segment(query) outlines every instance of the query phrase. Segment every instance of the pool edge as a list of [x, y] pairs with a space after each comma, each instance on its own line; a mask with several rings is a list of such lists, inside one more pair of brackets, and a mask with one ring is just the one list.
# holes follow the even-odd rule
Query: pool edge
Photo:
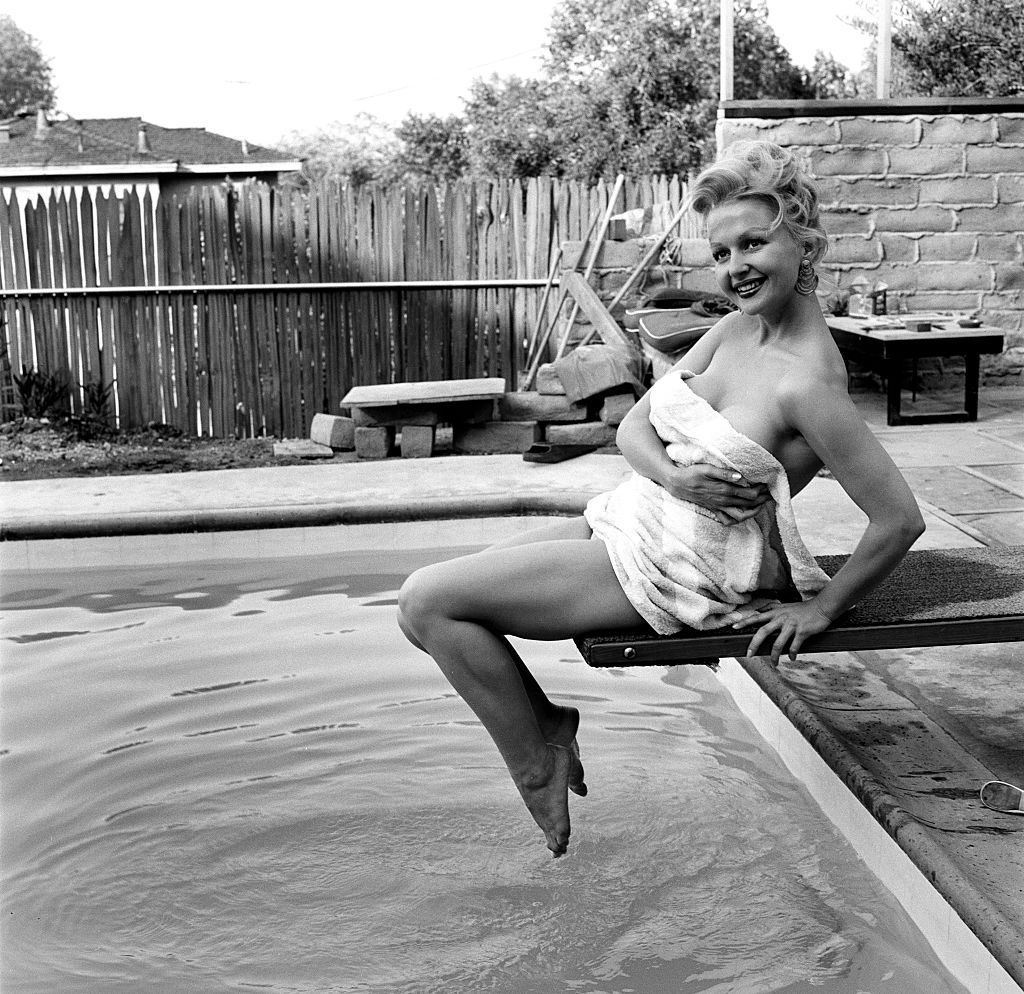
[[908, 811], [878, 783], [769, 663], [758, 657], [747, 659], [722, 659], [717, 676], [738, 707], [798, 779], [871, 870], [896, 897], [955, 978], [974, 994], [1020, 994], [1024, 971], [1021, 936], [992, 903], [985, 898]]

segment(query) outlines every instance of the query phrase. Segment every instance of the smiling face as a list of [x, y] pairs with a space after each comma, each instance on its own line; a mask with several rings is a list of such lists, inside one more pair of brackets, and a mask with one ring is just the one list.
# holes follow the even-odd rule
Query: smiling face
[[766, 202], [752, 198], [739, 198], [724, 202], [710, 211], [707, 217], [707, 231], [718, 284], [725, 296], [736, 304], [743, 313], [771, 318], [779, 316], [794, 303], [797, 296], [795, 286], [804, 249], [783, 225], [771, 230], [776, 212]]

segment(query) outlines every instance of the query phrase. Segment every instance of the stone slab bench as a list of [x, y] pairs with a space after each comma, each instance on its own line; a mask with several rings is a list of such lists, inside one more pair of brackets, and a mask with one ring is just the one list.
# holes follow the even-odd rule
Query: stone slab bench
[[385, 456], [394, 442], [396, 429], [402, 428], [402, 456], [432, 456], [437, 424], [459, 425], [484, 422], [492, 419], [495, 401], [504, 395], [507, 385], [502, 377], [413, 382], [358, 386], [351, 389], [341, 401], [341, 406], [351, 410], [355, 428], [355, 444], [357, 456], [379, 458]]
[[[1024, 546], [988, 548], [912, 551], [888, 579], [829, 629], [804, 643], [802, 654], [825, 652], [1024, 641]], [[594, 668], [643, 665], [714, 664], [722, 657], [744, 656], [753, 632], [728, 629], [700, 632], [690, 629], [665, 637], [650, 630], [597, 632], [574, 640], [585, 661]], [[837, 573], [848, 556], [818, 556], [819, 565], [830, 575]]]

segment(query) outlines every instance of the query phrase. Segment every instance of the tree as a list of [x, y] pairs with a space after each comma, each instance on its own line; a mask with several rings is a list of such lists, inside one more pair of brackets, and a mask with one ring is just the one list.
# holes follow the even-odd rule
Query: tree
[[466, 133], [468, 141], [468, 157], [471, 170], [475, 175], [528, 176], [558, 173], [556, 141], [553, 134], [556, 122], [552, 112], [552, 90], [546, 81], [513, 76], [503, 79], [493, 75], [489, 80], [475, 79], [465, 100]]
[[1020, 0], [917, 0], [906, 0], [905, 11], [893, 30], [893, 52], [899, 54], [906, 76], [906, 84], [914, 95], [955, 96], [1011, 96], [1024, 94], [1024, 6]]
[[55, 92], [50, 68], [33, 37], [19, 28], [13, 19], [6, 15], [0, 15], [0, 118], [9, 117], [17, 113], [42, 107], [48, 110], [54, 106]]
[[422, 116], [409, 112], [395, 131], [395, 136], [401, 144], [401, 149], [392, 170], [406, 178], [427, 178], [437, 180], [453, 180], [464, 174], [468, 168], [468, 140], [465, 121], [455, 114], [444, 118], [431, 114]]
[[401, 148], [390, 126], [370, 114], [360, 113], [351, 121], [334, 123], [311, 133], [292, 132], [277, 143], [281, 149], [304, 159], [301, 176], [306, 184], [315, 184], [330, 180], [356, 184], [377, 180], [390, 180]]
[[[1024, 94], [1024, 6], [1019, 0], [899, 0], [893, 11], [891, 68], [891, 92], [894, 97], [925, 96], [1012, 96]], [[871, 16], [852, 18], [852, 25], [871, 37], [865, 65], [859, 77], [862, 89], [873, 92], [877, 53], [877, 24], [871, 11]]]
[[842, 99], [855, 98], [861, 95], [861, 85], [856, 75], [831, 55], [819, 50], [815, 54], [808, 82], [815, 99]]
[[[719, 0], [622, 0], [612, 5], [603, 0], [564, 0], [553, 15], [545, 67], [551, 84], [546, 107], [556, 122], [551, 132], [562, 140], [556, 156], [566, 173], [589, 178], [619, 172], [683, 172], [701, 166], [711, 151], [718, 98]], [[811, 98], [812, 91], [767, 22], [765, 0], [737, 0], [734, 18], [735, 96], [740, 99], [773, 98]]]

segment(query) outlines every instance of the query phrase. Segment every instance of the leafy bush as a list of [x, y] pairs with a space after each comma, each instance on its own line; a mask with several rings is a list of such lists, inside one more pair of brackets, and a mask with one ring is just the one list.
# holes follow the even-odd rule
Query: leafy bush
[[24, 416], [28, 418], [40, 418], [57, 409], [66, 407], [69, 390], [69, 379], [67, 373], [59, 370], [53, 373], [39, 371], [22, 366], [22, 373], [13, 377], [19, 396]]

